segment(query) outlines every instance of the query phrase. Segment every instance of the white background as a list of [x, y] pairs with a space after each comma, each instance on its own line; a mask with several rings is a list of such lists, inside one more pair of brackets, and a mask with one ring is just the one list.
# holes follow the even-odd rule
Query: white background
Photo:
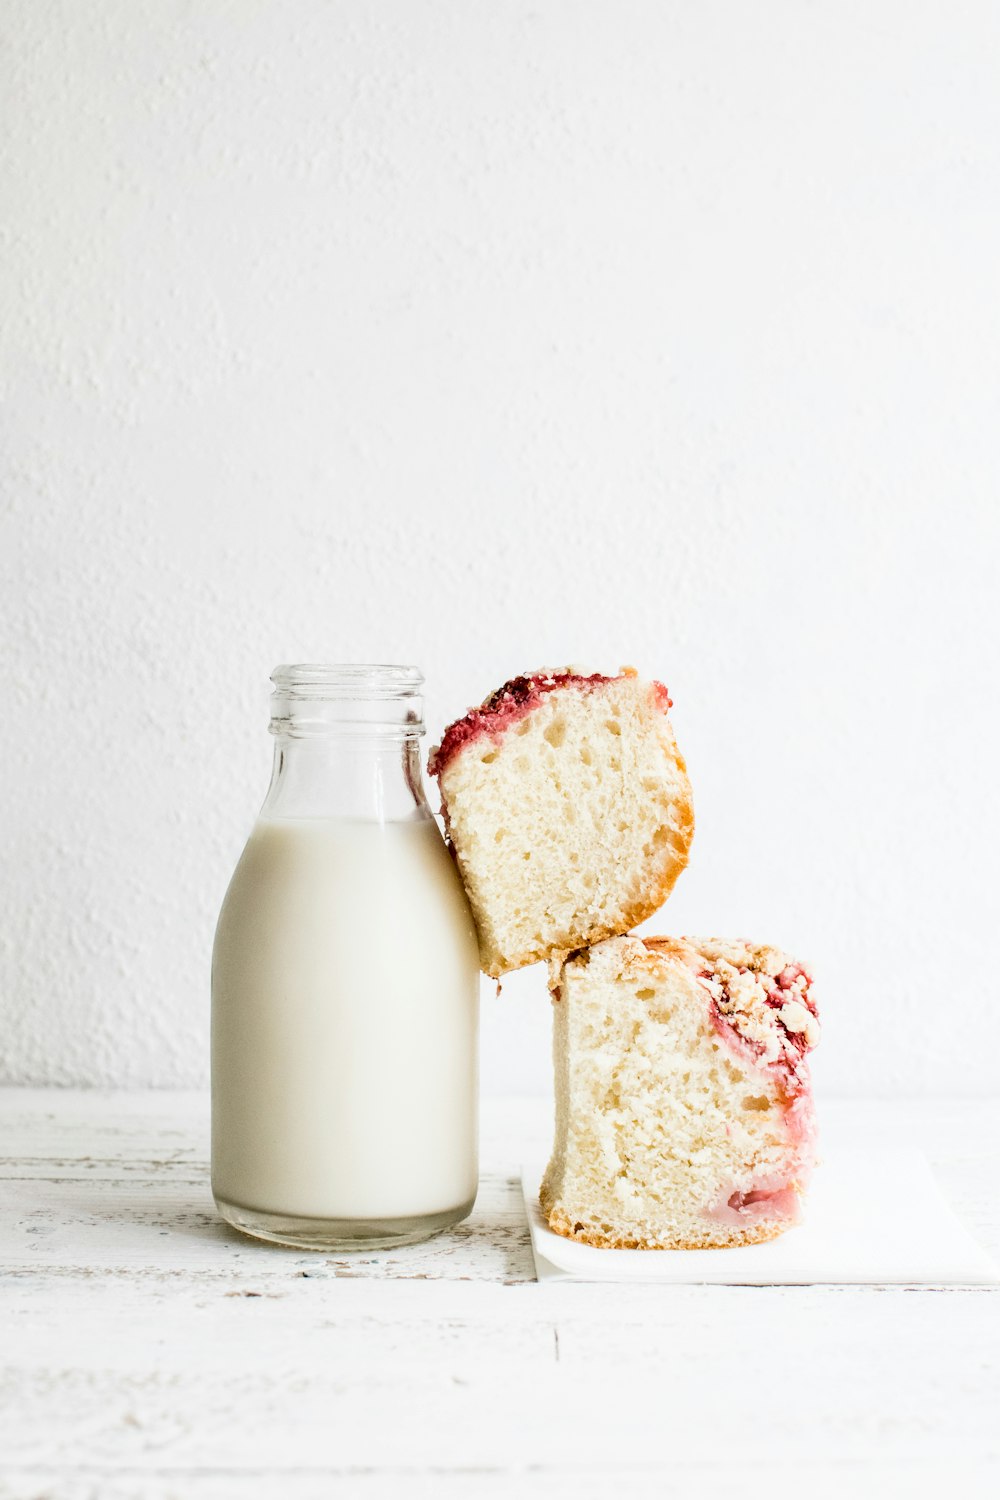
[[[627, 661], [668, 682], [695, 789], [698, 826], [692, 863], [656, 926], [767, 938], [813, 960], [827, 1029], [815, 1070], [824, 1090], [849, 1094], [983, 1093], [996, 1088], [997, 636], [1000, 187], [1000, 10], [988, 0], [672, 3], [248, 0], [4, 0], [0, 104], [0, 312], [4, 416], [0, 574], [4, 684], [0, 742], [0, 1076], [14, 1082], [197, 1085], [207, 1077], [208, 964], [215, 912], [268, 778], [267, 675], [278, 660], [400, 660], [424, 667], [432, 732], [517, 670], [568, 661], [612, 669]], [[484, 1086], [489, 1093], [548, 1088], [548, 1005], [538, 968], [484, 995]]]

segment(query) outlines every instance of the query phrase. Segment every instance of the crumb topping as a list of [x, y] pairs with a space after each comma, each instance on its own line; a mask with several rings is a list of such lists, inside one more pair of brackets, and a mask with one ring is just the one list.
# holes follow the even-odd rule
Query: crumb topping
[[817, 1045], [820, 1033], [817, 1008], [811, 994], [811, 976], [804, 966], [788, 959], [779, 950], [721, 943], [700, 945], [701, 965], [695, 973], [711, 999], [711, 1015], [716, 1031], [728, 1044], [778, 1080], [789, 1098], [795, 1098], [809, 1085], [804, 1056]]

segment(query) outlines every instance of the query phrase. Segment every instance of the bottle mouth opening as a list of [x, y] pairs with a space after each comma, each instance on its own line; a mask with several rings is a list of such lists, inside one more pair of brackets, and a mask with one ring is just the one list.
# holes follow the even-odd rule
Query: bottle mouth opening
[[270, 676], [276, 690], [295, 697], [368, 698], [391, 699], [417, 695], [424, 682], [423, 674], [414, 666], [386, 664], [284, 664], [276, 667]]
[[422, 694], [423, 675], [416, 666], [385, 664], [281, 664], [272, 671], [271, 734], [310, 737], [339, 733], [414, 737], [424, 734]]

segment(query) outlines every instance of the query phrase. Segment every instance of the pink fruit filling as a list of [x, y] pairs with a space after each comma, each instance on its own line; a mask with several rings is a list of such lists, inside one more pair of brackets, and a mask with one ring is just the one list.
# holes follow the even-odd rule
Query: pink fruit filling
[[[809, 1075], [805, 1057], [811, 1046], [807, 1030], [791, 1030], [781, 1012], [792, 1001], [800, 1003], [814, 1020], [818, 1013], [810, 992], [811, 976], [802, 965], [790, 963], [776, 976], [758, 976], [766, 989], [765, 1001], [772, 1024], [768, 1041], [749, 1033], [741, 1023], [745, 1016], [732, 998], [725, 978], [714, 969], [706, 968], [697, 975], [710, 993], [710, 1015], [715, 1031], [736, 1054], [776, 1079], [790, 1103], [805, 1093], [809, 1086]], [[744, 974], [750, 971], [743, 966], [738, 972]]]
[[[448, 727], [439, 746], [432, 750], [428, 762], [429, 773], [437, 778], [455, 756], [469, 744], [483, 737], [497, 738], [538, 706], [547, 694], [568, 687], [584, 691], [609, 684], [620, 679], [599, 674], [582, 675], [567, 672], [520, 676], [508, 681], [476, 708]], [[667, 689], [656, 681], [653, 685], [658, 705], [664, 713], [672, 706]], [[625, 671], [624, 676], [636, 675]]]
[[[782, 1154], [780, 1170], [752, 1176], [748, 1184], [735, 1185], [706, 1211], [709, 1218], [726, 1225], [747, 1227], [774, 1220], [794, 1221], [798, 1217], [799, 1189], [805, 1186], [815, 1162], [816, 1123], [806, 1055], [815, 1044], [817, 1008], [810, 994], [811, 978], [804, 966], [790, 962], [776, 977], [746, 966], [707, 966], [696, 971], [709, 996], [709, 1015], [716, 1034], [736, 1056], [776, 1081], [788, 1147]], [[752, 974], [753, 984], [737, 984], [737, 976]]]
[[708, 1211], [707, 1217], [716, 1222], [736, 1227], [746, 1227], [755, 1225], [767, 1220], [795, 1221], [799, 1216], [799, 1196], [794, 1187], [785, 1182], [778, 1187], [756, 1186], [745, 1192], [735, 1191], [723, 1202]]

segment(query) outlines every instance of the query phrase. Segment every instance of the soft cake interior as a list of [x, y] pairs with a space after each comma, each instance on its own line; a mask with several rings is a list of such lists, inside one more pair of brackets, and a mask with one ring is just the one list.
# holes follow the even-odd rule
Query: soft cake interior
[[652, 684], [622, 677], [593, 688], [566, 687], [547, 693], [538, 705], [495, 737], [483, 735], [465, 747], [439, 774], [449, 829], [479, 928], [484, 970], [495, 976], [543, 957], [629, 929], [663, 904], [685, 862], [693, 830], [689, 783], [669, 723]]
[[800, 1063], [799, 1092], [790, 1096], [788, 1081], [732, 1049], [713, 1023], [711, 995], [686, 959], [673, 955], [670, 939], [649, 947], [636, 938], [620, 938], [575, 956], [553, 973], [556, 1123], [553, 1155], [542, 1186], [541, 1201], [555, 1230], [598, 1246], [704, 1248], [771, 1238], [794, 1220], [798, 1196], [812, 1161], [811, 1104]]

